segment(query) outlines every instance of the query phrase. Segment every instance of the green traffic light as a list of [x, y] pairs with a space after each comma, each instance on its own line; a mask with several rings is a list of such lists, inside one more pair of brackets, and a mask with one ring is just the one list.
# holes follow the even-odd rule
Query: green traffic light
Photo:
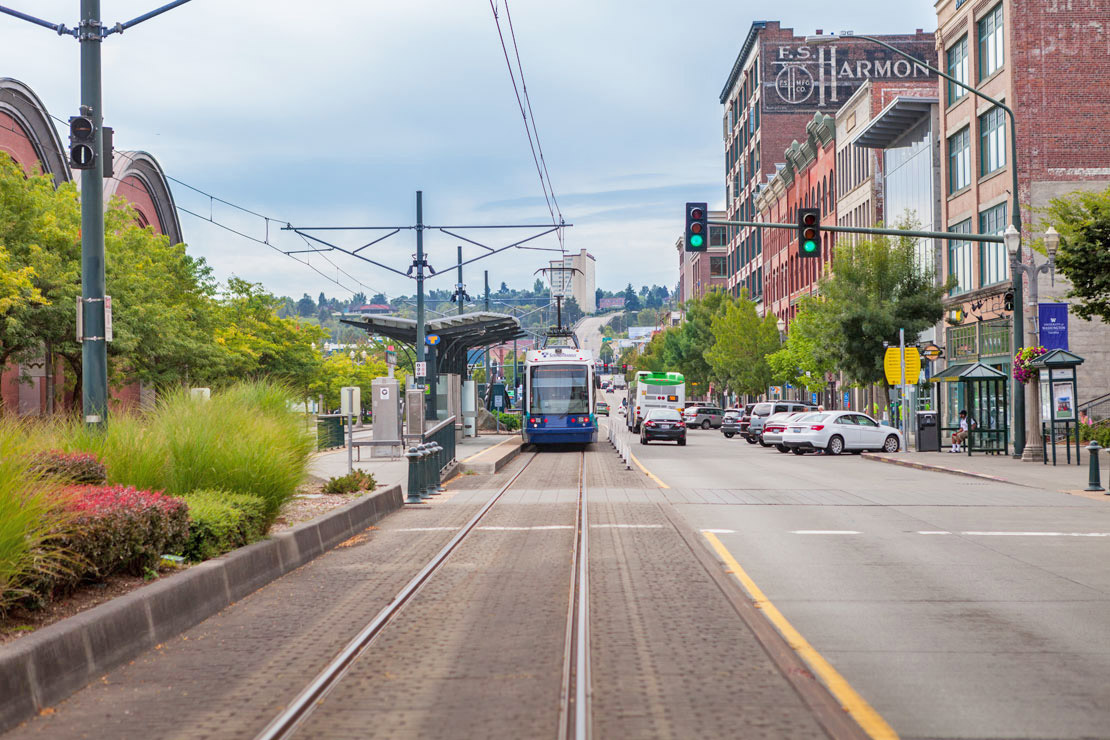
[[814, 241], [806, 241], [803, 245], [803, 251], [809, 253], [814, 253], [817, 249], [817, 243]]
[[697, 234], [695, 234], [690, 237], [690, 245], [693, 247], [699, 247], [703, 245], [704, 240], [702, 236]]

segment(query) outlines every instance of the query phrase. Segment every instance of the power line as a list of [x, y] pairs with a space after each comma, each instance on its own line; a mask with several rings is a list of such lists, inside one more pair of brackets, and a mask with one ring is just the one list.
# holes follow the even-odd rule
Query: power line
[[[527, 112], [518, 85], [500, 23], [500, 19], [494, 0], [489, 1], [515, 95], [525, 128], [531, 152], [553, 225], [558, 225], [562, 219], [562, 213], [556, 220], [557, 200], [553, 208], [554, 192], [549, 178], [545, 177], [546, 165], [541, 165], [541, 159], [537, 152], [539, 141], [538, 131], [534, 131], [534, 117], [530, 125], [531, 106], [529, 101]], [[507, 20], [509, 24], [522, 85], [523, 85], [523, 73], [511, 21], [508, 17], [508, 0], [505, 0]], [[562, 250], [563, 235], [560, 229], [558, 236]], [[525, 98], [527, 98], [527, 92], [525, 87]]]

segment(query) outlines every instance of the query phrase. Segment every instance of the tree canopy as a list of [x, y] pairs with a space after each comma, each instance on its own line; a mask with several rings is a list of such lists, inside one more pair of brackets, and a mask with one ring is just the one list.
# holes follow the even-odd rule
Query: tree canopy
[[1100, 318], [1105, 322], [1110, 322], [1110, 188], [1100, 192], [1079, 192], [1051, 200], [1047, 210], [1049, 223], [1062, 235], [1055, 263], [1056, 269], [1070, 281], [1071, 287], [1067, 297], [1079, 299], [1070, 306], [1075, 315], [1085, 319]]

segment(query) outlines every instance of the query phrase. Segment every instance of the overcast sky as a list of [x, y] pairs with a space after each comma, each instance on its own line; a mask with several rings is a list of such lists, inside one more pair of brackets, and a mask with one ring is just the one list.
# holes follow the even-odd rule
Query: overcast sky
[[[115, 127], [116, 148], [146, 150], [176, 179], [282, 222], [308, 226], [413, 224], [416, 190], [423, 189], [425, 222], [439, 224], [550, 223], [488, 0], [195, 0], [104, 42], [104, 104], [107, 125]], [[775, 5], [739, 0], [510, 0], [509, 6], [550, 179], [567, 223], [565, 245], [570, 252], [585, 248], [597, 258], [597, 283], [606, 289], [677, 282], [675, 245], [685, 200], [723, 203], [720, 90], [753, 20], [779, 20], [800, 34], [843, 31], [895, 33], [936, 28], [930, 0], [787, 1]], [[0, 15], [0, 74], [28, 83], [54, 115], [66, 119], [79, 104], [79, 54], [76, 40]], [[283, 255], [181, 213], [182, 227], [191, 252], [208, 260], [221, 280], [234, 275], [262, 283], [278, 294], [348, 296], [350, 292]], [[472, 295], [480, 289], [483, 268], [494, 285], [528, 286], [551, 252], [510, 250], [469, 267], [464, 279]], [[344, 286], [393, 296], [413, 292], [410, 281], [348, 257], [332, 254]], [[78, 17], [79, 0], [4, 0], [10, 7], [73, 26]], [[403, 232], [366, 251], [376, 259], [404, 271], [414, 250], [413, 232]], [[159, 5], [162, 0], [102, 0], [104, 23], [128, 20]], [[452, 266], [458, 239], [432, 231], [425, 240], [433, 268]], [[263, 238], [264, 221], [215, 203], [214, 220]], [[174, 183], [177, 205], [207, 215], [210, 200]], [[305, 248], [300, 239], [271, 225], [271, 242], [285, 250]], [[466, 236], [497, 246], [508, 242], [506, 233], [466, 231]], [[353, 248], [371, 239], [353, 231], [325, 236]], [[311, 264], [334, 277], [337, 269], [316, 254]], [[429, 288], [451, 288], [454, 275], [431, 279]], [[551, 235], [533, 243], [555, 249], [559, 244]], [[507, 39], [503, 0], [496, 0]], [[468, 259], [484, 251], [467, 245]]]

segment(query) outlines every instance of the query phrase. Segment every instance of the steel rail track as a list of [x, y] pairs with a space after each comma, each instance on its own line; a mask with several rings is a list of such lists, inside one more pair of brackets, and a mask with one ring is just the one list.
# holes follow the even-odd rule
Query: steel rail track
[[[538, 456], [537, 451], [481, 508], [451, 539], [401, 590], [313, 679], [257, 736], [255, 740], [288, 740], [312, 713], [326, 695], [341, 681], [353, 664], [423, 585], [443, 564], [452, 551], [466, 538], [495, 504], [513, 485]], [[579, 470], [579, 489], [576, 517], [575, 547], [573, 555], [571, 594], [567, 631], [563, 695], [561, 699], [559, 738], [589, 738], [589, 733], [588, 562], [588, 530], [586, 510], [585, 455], [583, 450]], [[574, 709], [574, 723], [569, 722], [571, 704]]]

